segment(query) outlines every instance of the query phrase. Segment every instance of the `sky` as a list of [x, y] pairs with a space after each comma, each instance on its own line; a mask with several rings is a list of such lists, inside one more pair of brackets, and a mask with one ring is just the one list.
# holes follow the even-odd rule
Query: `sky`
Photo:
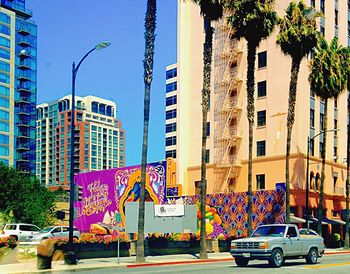
[[[116, 102], [117, 106], [117, 117], [122, 123], [122, 127], [126, 132], [126, 166], [141, 164], [144, 87], [143, 79], [144, 33], [144, 20], [147, 0], [122, 1], [118, 0], [26, 0], [26, 8], [33, 11], [32, 19], [38, 26], [37, 104], [53, 101], [71, 93], [71, 73], [73, 60], [78, 63], [83, 56], [99, 42], [107, 40], [112, 44], [103, 50], [95, 51], [83, 62], [78, 72], [76, 80], [76, 96], [93, 95]], [[177, 0], [157, 0], [157, 21], [154, 63], [154, 75], [151, 92], [151, 107], [149, 133], [148, 162], [158, 161], [165, 158], [165, 67], [176, 62], [176, 38]]]

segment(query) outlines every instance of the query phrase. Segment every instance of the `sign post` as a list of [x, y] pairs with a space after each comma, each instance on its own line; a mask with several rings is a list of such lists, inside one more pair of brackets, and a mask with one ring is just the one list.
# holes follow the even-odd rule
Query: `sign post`
[[117, 262], [119, 265], [120, 261], [120, 227], [119, 227], [121, 220], [121, 215], [119, 212], [115, 214], [115, 218], [117, 226], [118, 239], [117, 248]]

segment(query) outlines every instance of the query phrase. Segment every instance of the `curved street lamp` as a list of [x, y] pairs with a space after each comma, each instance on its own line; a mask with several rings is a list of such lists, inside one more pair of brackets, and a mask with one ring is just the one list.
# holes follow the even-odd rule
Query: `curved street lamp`
[[73, 246], [73, 232], [74, 210], [74, 195], [75, 191], [74, 172], [74, 140], [75, 118], [75, 84], [77, 73], [81, 64], [87, 57], [91, 53], [96, 50], [104, 49], [104, 48], [108, 47], [111, 43], [107, 41], [103, 41], [98, 44], [84, 55], [77, 65], [77, 67], [73, 61], [72, 68], [72, 100], [71, 105], [72, 103], [71, 112], [71, 132], [70, 155], [70, 193], [69, 216], [69, 233], [68, 250], [66, 258], [65, 263], [70, 264], [76, 264], [77, 262], [76, 254], [75, 254]]
[[305, 216], [306, 224], [307, 228], [309, 228], [308, 213], [308, 207], [309, 201], [308, 203], [309, 195], [309, 160], [310, 144], [315, 138], [322, 134], [326, 132], [335, 132], [341, 130], [339, 129], [329, 129], [331, 130], [321, 131], [317, 134], [311, 138], [308, 135], [307, 148], [307, 161], [306, 180], [306, 197]]

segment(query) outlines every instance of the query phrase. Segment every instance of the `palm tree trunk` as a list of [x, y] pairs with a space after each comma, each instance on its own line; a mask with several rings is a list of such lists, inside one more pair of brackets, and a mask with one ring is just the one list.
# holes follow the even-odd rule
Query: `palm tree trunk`
[[143, 137], [142, 154], [140, 192], [139, 208], [138, 227], [138, 233], [136, 253], [136, 263], [145, 262], [144, 243], [144, 226], [145, 204], [145, 193], [146, 171], [147, 158], [148, 140], [149, 112], [150, 114], [150, 96], [151, 84], [153, 77], [153, 68], [154, 46], [155, 37], [156, 19], [156, 0], [147, 0], [147, 8], [145, 20], [145, 52], [143, 64], [144, 66], [144, 82], [145, 86], [144, 105], [144, 124]]
[[[348, 96], [347, 103], [347, 115], [348, 119], [347, 130], [347, 170], [346, 191], [346, 209], [345, 216], [346, 220], [345, 233], [345, 237], [344, 248], [350, 249], [350, 245], [349, 240], [350, 242], [349, 231], [350, 227], [349, 226], [349, 202], [350, 182], [350, 169], [349, 171], [350, 165], [350, 124], [349, 119], [350, 119], [349, 115], [350, 111], [350, 98], [349, 93], [348, 91], [347, 98]], [[349, 80], [347, 81], [350, 81], [350, 77]], [[350, 90], [349, 87], [348, 90]]]
[[206, 151], [207, 129], [207, 115], [209, 107], [210, 93], [211, 68], [212, 58], [212, 42], [214, 30], [211, 26], [209, 19], [204, 18], [205, 34], [205, 40], [203, 52], [203, 79], [202, 102], [202, 138], [201, 161], [201, 177], [200, 200], [201, 223], [200, 228], [200, 259], [208, 259], [206, 244], [206, 220], [205, 216], [206, 196], [207, 192], [206, 171]]
[[325, 171], [325, 165], [327, 138], [327, 125], [328, 121], [327, 117], [328, 109], [328, 99], [325, 99], [325, 105], [324, 122], [323, 137], [323, 141], [322, 160], [321, 179], [320, 186], [320, 190], [318, 206], [318, 214], [317, 233], [322, 236], [322, 227], [323, 207], [323, 199], [324, 191]]
[[292, 58], [291, 74], [289, 90], [289, 103], [288, 107], [287, 126], [287, 131], [286, 154], [286, 168], [285, 172], [286, 190], [286, 223], [289, 224], [290, 222], [290, 189], [289, 170], [289, 166], [290, 152], [291, 142], [292, 130], [294, 122], [295, 114], [296, 94], [297, 88], [298, 76], [301, 60], [300, 58]]
[[247, 192], [248, 198], [248, 229], [247, 227], [248, 236], [250, 236], [252, 232], [252, 168], [253, 146], [253, 137], [254, 115], [254, 101], [255, 79], [255, 66], [256, 52], [257, 44], [252, 42], [248, 42], [248, 53], [247, 60], [248, 64], [247, 73], [247, 115], [249, 126], [249, 148], [248, 171], [248, 194]]

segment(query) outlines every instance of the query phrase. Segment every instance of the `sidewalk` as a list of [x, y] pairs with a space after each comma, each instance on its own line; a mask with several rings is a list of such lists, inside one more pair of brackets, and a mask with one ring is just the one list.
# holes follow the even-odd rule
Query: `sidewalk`
[[[135, 256], [129, 257], [121, 257], [118, 265], [117, 258], [105, 258], [85, 259], [78, 261], [77, 265], [65, 265], [63, 261], [56, 261], [52, 262], [52, 269], [48, 270], [37, 270], [36, 265], [36, 260], [29, 260], [23, 263], [0, 265], [0, 273], [4, 274], [13, 273], [48, 273], [60, 271], [69, 272], [77, 272], [92, 269], [101, 270], [111, 268], [133, 268], [146, 266], [184, 264], [204, 263], [208, 262], [233, 261], [233, 259], [229, 252], [222, 253], [208, 253], [208, 260], [199, 260], [196, 255], [186, 254], [155, 256], [150, 256], [146, 257], [146, 264], [139, 264], [135, 263]], [[327, 249], [324, 255], [341, 254], [350, 254], [350, 250], [338, 249]]]

